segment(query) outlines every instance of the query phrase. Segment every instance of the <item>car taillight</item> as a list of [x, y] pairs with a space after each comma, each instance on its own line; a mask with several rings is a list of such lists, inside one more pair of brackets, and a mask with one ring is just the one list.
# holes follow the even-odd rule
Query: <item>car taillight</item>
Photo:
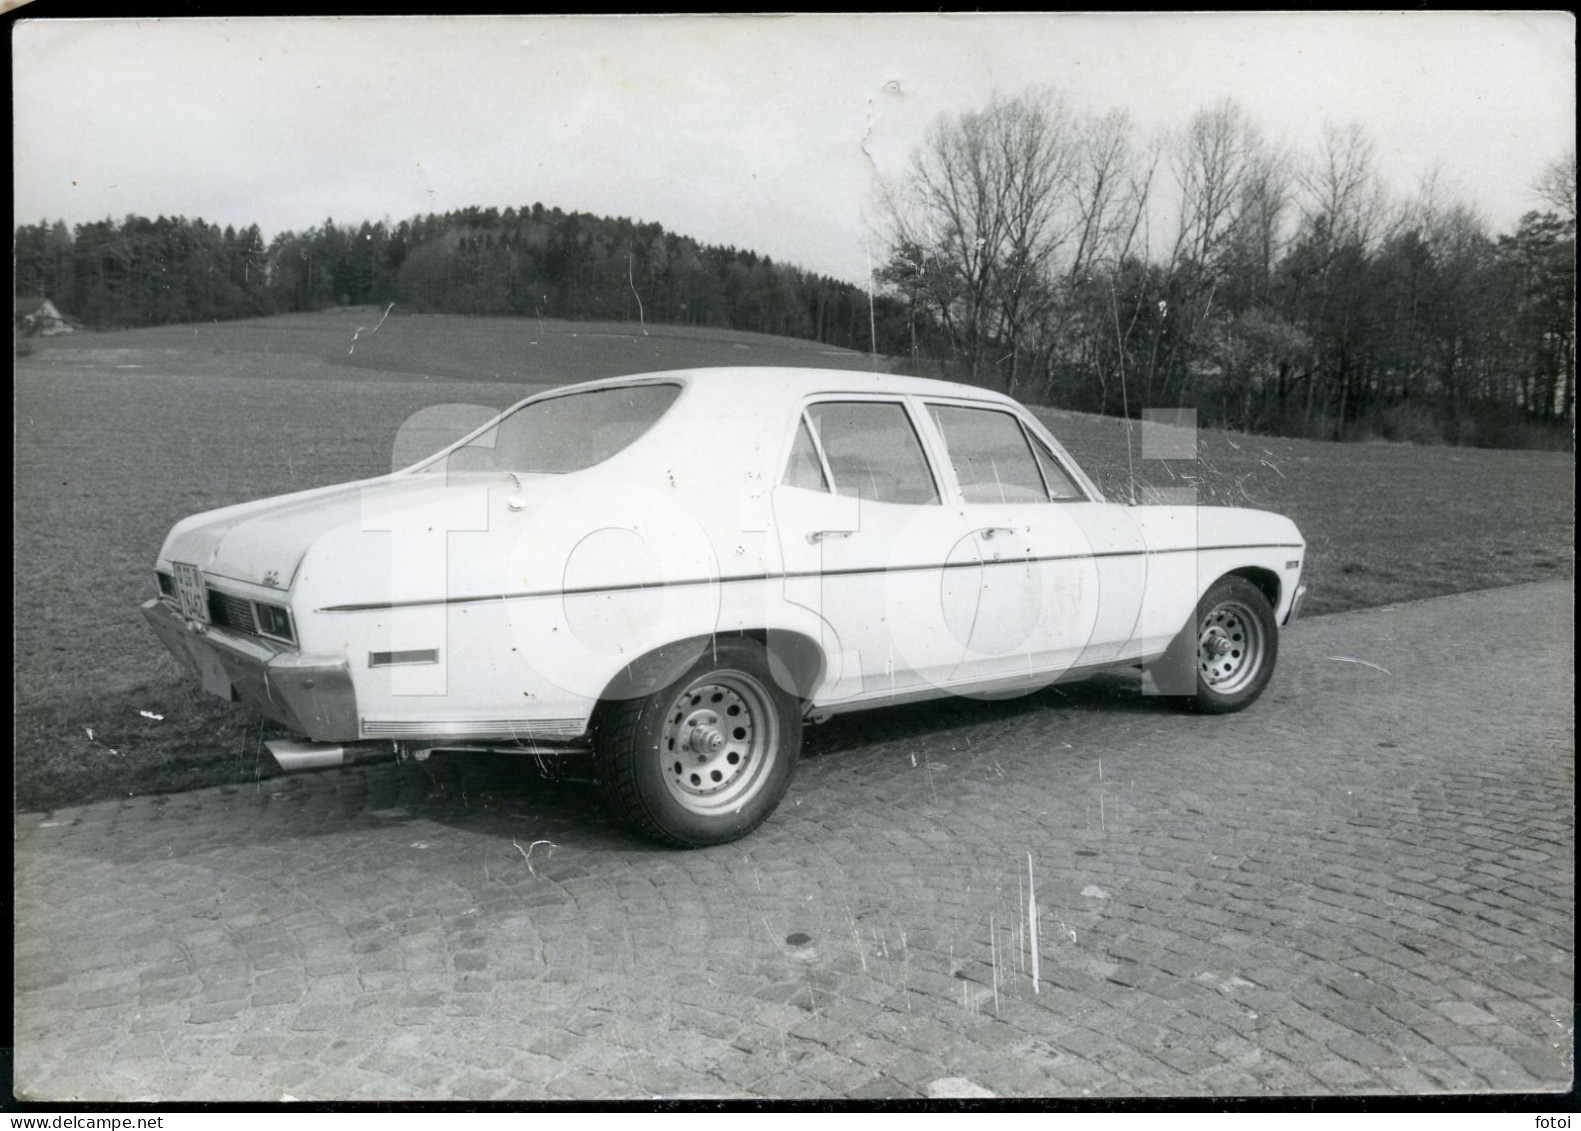
[[261, 603], [255, 603], [259, 630], [263, 634], [289, 641], [294, 641], [289, 613], [284, 607]]

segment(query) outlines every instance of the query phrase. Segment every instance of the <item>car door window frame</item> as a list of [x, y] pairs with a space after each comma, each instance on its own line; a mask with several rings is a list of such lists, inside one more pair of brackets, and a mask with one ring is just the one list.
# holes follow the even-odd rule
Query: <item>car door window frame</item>
[[1016, 414], [1034, 443], [1040, 443], [1083, 497], [1079, 499], [1050, 500], [1065, 503], [1082, 502], [1103, 503], [1107, 502], [1103, 493], [1074, 459], [1041, 423], [1024, 410]]
[[[1033, 449], [1034, 461], [1038, 466], [1039, 474], [1043, 479], [1050, 502], [1063, 504], [1088, 501], [1081, 481], [1073, 474], [1065, 461], [1061, 460], [1056, 452], [1028, 430], [1023, 420], [1022, 428], [1029, 444]], [[1057, 497], [1053, 495], [1042, 460], [1038, 458], [1037, 448], [1043, 448], [1043, 453], [1077, 493], [1074, 497]]]
[[[944, 456], [954, 476], [955, 486], [963, 505], [991, 505], [996, 502], [1001, 504], [1028, 503], [1051, 501], [1051, 495], [1044, 475], [1024, 425], [1016, 414], [1008, 411], [1001, 406], [979, 403], [945, 401], [930, 397], [925, 399], [923, 406], [939, 436]], [[962, 483], [957, 465], [957, 454], [951, 451], [949, 438], [934, 411], [939, 409], [951, 409], [968, 412], [973, 411], [993, 413], [1008, 418], [1016, 426], [1026, 448], [1026, 455], [1036, 476], [1036, 481], [1043, 489], [1044, 499], [1006, 500], [967, 499], [967, 485]], [[974, 460], [972, 453], [964, 452], [961, 457]]]
[[[796, 442], [796, 431], [805, 425], [816, 452], [827, 483], [826, 493], [894, 506], [942, 506], [947, 500], [947, 486], [929, 435], [919, 423], [917, 407], [912, 398], [905, 395], [882, 395], [830, 392], [807, 397], [799, 406], [780, 467], [777, 482], [784, 486]], [[811, 409], [826, 404], [884, 404], [899, 407], [911, 431], [935, 497], [927, 502], [903, 503], [872, 499], [859, 494], [843, 495], [824, 448], [823, 439], [809, 415]]]
[[[832, 472], [816, 432], [807, 414], [804, 406], [798, 413], [788, 449], [778, 481], [779, 486], [789, 486], [825, 494], [836, 494]], [[803, 432], [807, 437], [823, 481], [820, 487], [809, 487], [790, 482], [789, 478], [792, 462], [796, 459], [797, 449]]]
[[[1058, 444], [1046, 439], [1040, 429], [1035, 428], [1019, 405], [959, 398], [927, 396], [921, 399], [923, 413], [936, 443], [943, 466], [948, 469], [953, 496], [961, 505], [988, 505], [968, 501], [954, 470], [953, 458], [950, 454], [948, 441], [929, 410], [934, 406], [996, 412], [1009, 416], [1019, 425], [1031, 459], [1036, 467], [1046, 498], [1040, 502], [1066, 504], [1102, 500], [1091, 481], [1078, 471], [1073, 470], [1074, 463]], [[1034, 446], [1040, 444], [1078, 492], [1078, 497], [1058, 498], [1053, 496]]]

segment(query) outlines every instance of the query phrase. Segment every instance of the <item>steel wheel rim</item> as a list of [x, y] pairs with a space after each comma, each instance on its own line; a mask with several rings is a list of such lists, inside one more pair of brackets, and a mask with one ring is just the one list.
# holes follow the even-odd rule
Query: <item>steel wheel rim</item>
[[689, 812], [701, 815], [715, 815], [740, 808], [760, 791], [778, 758], [779, 724], [769, 692], [757, 678], [739, 670], [710, 672], [692, 681], [671, 703], [666, 714], [658, 748], [661, 774], [671, 797]]
[[1250, 685], [1260, 673], [1266, 654], [1264, 627], [1251, 608], [1239, 600], [1227, 600], [1215, 605], [1205, 616], [1200, 627], [1197, 657], [1199, 676], [1207, 687], [1221, 695], [1234, 695]]

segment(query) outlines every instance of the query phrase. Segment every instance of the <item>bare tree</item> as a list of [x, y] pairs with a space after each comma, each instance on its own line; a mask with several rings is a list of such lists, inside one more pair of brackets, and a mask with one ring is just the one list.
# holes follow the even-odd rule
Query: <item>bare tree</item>
[[1293, 179], [1290, 161], [1284, 153], [1260, 143], [1250, 156], [1234, 231], [1239, 266], [1249, 290], [1248, 299], [1255, 301], [1262, 298], [1288, 241], [1288, 218], [1293, 205]]
[[[1546, 169], [1533, 190], [1559, 212], [1530, 213], [1515, 236], [1494, 241], [1486, 223], [1429, 174], [1414, 202], [1397, 203], [1379, 175], [1374, 144], [1359, 124], [1325, 125], [1319, 144], [1302, 156], [1269, 139], [1243, 108], [1228, 99], [1199, 108], [1182, 129], [1141, 145], [1125, 112], [1079, 116], [1052, 92], [994, 98], [984, 109], [939, 120], [882, 201], [888, 258], [877, 277], [908, 302], [914, 338], [945, 339], [968, 379], [1106, 412], [1164, 403], [1198, 406], [1213, 420], [1325, 436], [1518, 437], [1519, 418], [1504, 432], [1483, 429], [1480, 406], [1497, 399], [1526, 414], [1560, 419], [1572, 403], [1575, 152]], [[1159, 170], [1171, 173], [1168, 202], [1159, 199]]]
[[1175, 144], [1171, 162], [1180, 193], [1180, 218], [1176, 246], [1180, 257], [1211, 270], [1234, 230], [1247, 199], [1247, 185], [1257, 173], [1264, 148], [1259, 130], [1233, 101], [1226, 99], [1210, 108], [1199, 109]]
[[[1125, 111], [1114, 111], [1083, 124], [1081, 154], [1073, 191], [1077, 225], [1074, 247], [1062, 274], [1061, 304], [1043, 326], [1040, 344], [1047, 391], [1054, 378], [1052, 358], [1062, 350], [1081, 359], [1077, 368], [1098, 382], [1098, 404], [1108, 404], [1110, 378], [1120, 379], [1124, 403], [1124, 381], [1132, 339], [1148, 303], [1145, 294], [1129, 295], [1123, 307], [1115, 285], [1128, 260], [1145, 255], [1148, 200], [1163, 150], [1156, 143], [1145, 149], [1136, 144], [1133, 122]], [[1095, 284], [1098, 288], [1096, 295], [1082, 295]]]
[[892, 253], [883, 278], [927, 299], [974, 380], [980, 378], [991, 358], [1009, 361], [1013, 384], [1024, 335], [1035, 316], [1050, 267], [1075, 228], [1066, 205], [1077, 156], [1076, 121], [1061, 98], [1049, 91], [1010, 97], [995, 96], [986, 108], [939, 121], [913, 156], [904, 184], [885, 188], [882, 199]]
[[1568, 154], [1550, 164], [1539, 177], [1534, 187], [1539, 197], [1557, 209], [1561, 219], [1568, 222], [1569, 250], [1569, 271], [1554, 274], [1568, 274], [1549, 289], [1558, 295], [1560, 308], [1568, 307], [1571, 313], [1567, 328], [1562, 317], [1555, 320], [1551, 339], [1558, 361], [1552, 368], [1553, 377], [1549, 397], [1549, 415], [1559, 419], [1574, 415], [1575, 341], [1575, 322], [1574, 315], [1575, 293], [1574, 244], [1577, 222], [1576, 194], [1577, 152], [1573, 146]]
[[1320, 226], [1336, 245], [1354, 244], [1369, 250], [1386, 238], [1402, 218], [1391, 211], [1388, 194], [1376, 169], [1376, 149], [1358, 121], [1342, 127], [1329, 122], [1324, 126], [1320, 150], [1297, 177], [1305, 195], [1302, 215], [1309, 226]]
[[1577, 165], [1577, 150], [1573, 147], [1566, 156], [1549, 164], [1538, 178], [1533, 187], [1538, 197], [1558, 210], [1562, 217], [1567, 218], [1574, 225], [1577, 218], [1576, 195]]
[[1113, 111], [1086, 124], [1082, 131], [1079, 162], [1074, 189], [1078, 239], [1065, 273], [1068, 283], [1081, 279], [1097, 261], [1118, 261], [1133, 250], [1145, 205], [1152, 169], [1139, 176], [1139, 155], [1133, 137], [1133, 125], [1125, 111]]
[[1236, 103], [1227, 99], [1196, 111], [1184, 130], [1169, 140], [1169, 163], [1178, 190], [1175, 234], [1164, 269], [1164, 296], [1153, 324], [1153, 343], [1143, 383], [1150, 396], [1165, 397], [1173, 384], [1175, 398], [1183, 405], [1190, 397], [1202, 334], [1220, 299], [1219, 293], [1260, 240], [1267, 245], [1265, 255], [1271, 261], [1288, 193], [1282, 165], [1263, 140], [1260, 130]]
[[[1031, 389], [1036, 395], [1050, 396], [1062, 364], [1074, 355], [1090, 359], [1107, 353], [1094, 350], [1091, 339], [1096, 332], [1107, 333], [1107, 326], [1082, 325], [1084, 314], [1091, 323], [1092, 304], [1081, 301], [1081, 292], [1095, 283], [1095, 278], [1117, 270], [1120, 263], [1137, 249], [1152, 168], [1143, 169], [1130, 116], [1119, 110], [1103, 116], [1081, 120], [1075, 129], [1076, 145], [1059, 207], [1060, 239], [1052, 241], [1045, 262], [1043, 283], [1035, 293], [1037, 301], [1017, 338], [1027, 344], [1017, 352], [1031, 355], [1031, 363], [1016, 370], [1031, 381]], [[1102, 364], [1089, 363], [1084, 368], [1102, 384], [1106, 378]]]
[[996, 131], [1006, 183], [1006, 242], [999, 291], [1000, 334], [1009, 350], [1008, 388], [1014, 391], [1021, 376], [1021, 358], [1028, 348], [1028, 330], [1044, 317], [1054, 296], [1049, 285], [1051, 270], [1075, 228], [1067, 206], [1079, 159], [1079, 128], [1062, 100], [1048, 94], [1010, 102], [1002, 108], [1003, 119]]

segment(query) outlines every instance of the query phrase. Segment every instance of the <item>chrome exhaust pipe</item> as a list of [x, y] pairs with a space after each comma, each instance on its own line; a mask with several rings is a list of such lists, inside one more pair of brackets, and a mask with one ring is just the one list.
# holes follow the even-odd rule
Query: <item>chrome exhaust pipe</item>
[[396, 755], [393, 746], [387, 743], [367, 744], [332, 744], [286, 739], [266, 740], [265, 745], [281, 769], [287, 773], [334, 767], [392, 758]]

